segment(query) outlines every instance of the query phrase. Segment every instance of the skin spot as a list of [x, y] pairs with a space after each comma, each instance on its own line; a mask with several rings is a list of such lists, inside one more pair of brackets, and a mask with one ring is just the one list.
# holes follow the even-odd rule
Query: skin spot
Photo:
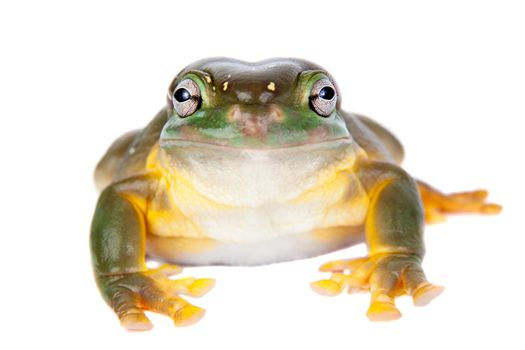
[[216, 91], [216, 86], [212, 86], [212, 90], [215, 91]]
[[227, 81], [223, 83], [223, 91], [226, 91], [228, 87], [228, 83], [230, 82]]
[[251, 101], [252, 100], [252, 96], [251, 92], [241, 91], [236, 91], [237, 97], [240, 102], [247, 103]]
[[259, 101], [262, 103], [266, 103], [272, 98], [273, 94], [269, 92], [263, 92], [259, 97]]
[[236, 121], [242, 118], [242, 113], [239, 107], [235, 105], [230, 109], [230, 110], [227, 116], [229, 121], [232, 122]]
[[267, 89], [271, 91], [275, 91], [275, 89], [276, 87], [274, 82], [270, 82], [267, 86]]
[[279, 123], [283, 121], [284, 119], [284, 115], [281, 109], [275, 105], [271, 105], [270, 107], [270, 111], [269, 116], [272, 121], [279, 122]]
[[205, 79], [207, 83], [211, 83], [212, 81], [211, 77], [207, 75], [206, 74]]

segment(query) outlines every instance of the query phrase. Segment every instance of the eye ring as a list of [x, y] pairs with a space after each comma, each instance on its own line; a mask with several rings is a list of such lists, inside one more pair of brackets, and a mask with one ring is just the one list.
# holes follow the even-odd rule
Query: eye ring
[[319, 115], [323, 117], [327, 117], [331, 115], [336, 107], [337, 97], [337, 93], [335, 88], [332, 82], [328, 78], [323, 78], [314, 83], [312, 87], [311, 92], [309, 99], [310, 105], [313, 110]]
[[170, 97], [171, 102], [178, 116], [182, 117], [182, 118], [190, 116], [192, 114], [199, 108], [201, 99], [201, 94], [200, 89], [197, 83], [191, 79], [188, 78], [180, 82], [175, 88], [172, 95]]

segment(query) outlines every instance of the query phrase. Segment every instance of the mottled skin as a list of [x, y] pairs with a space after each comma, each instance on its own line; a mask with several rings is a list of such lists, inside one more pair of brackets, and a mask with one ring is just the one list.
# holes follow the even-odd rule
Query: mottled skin
[[185, 68], [170, 85], [167, 104], [143, 130], [128, 133], [115, 141], [97, 167], [96, 182], [101, 192], [91, 228], [91, 248], [94, 272], [102, 295], [128, 330], [150, 329], [151, 325], [143, 310], [157, 311], [172, 317], [176, 325], [189, 325], [202, 317], [204, 310], [190, 304], [178, 295], [201, 296], [213, 286], [213, 279], [191, 279], [171, 280], [169, 276], [180, 271], [176, 265], [164, 265], [156, 269], [147, 269], [145, 256], [182, 265], [208, 264], [253, 265], [314, 256], [366, 240], [369, 252], [367, 257], [329, 262], [320, 270], [332, 272], [330, 279], [313, 282], [312, 289], [326, 295], [336, 295], [344, 288], [370, 290], [371, 302], [368, 315], [371, 320], [391, 320], [401, 316], [394, 303], [394, 296], [405, 293], [412, 296], [416, 305], [425, 305], [443, 290], [427, 281], [421, 266], [425, 250], [423, 240], [424, 222], [441, 220], [446, 212], [471, 212], [496, 213], [501, 207], [485, 202], [486, 190], [446, 195], [414, 179], [400, 167], [403, 156], [402, 146], [391, 133], [369, 118], [342, 111], [339, 93], [331, 76], [318, 65], [299, 59], [276, 59], [253, 63], [221, 58], [199, 61]]

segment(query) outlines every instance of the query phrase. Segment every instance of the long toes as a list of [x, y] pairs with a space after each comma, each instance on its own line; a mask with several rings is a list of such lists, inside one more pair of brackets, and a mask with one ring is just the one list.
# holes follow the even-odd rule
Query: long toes
[[205, 314], [205, 310], [199, 307], [189, 304], [188, 304], [176, 311], [173, 317], [174, 324], [178, 327], [187, 326], [191, 325], [199, 321]]
[[376, 302], [372, 302], [367, 312], [367, 317], [372, 321], [390, 321], [398, 319], [401, 317], [400, 311], [396, 308], [394, 304], [390, 302], [382, 302], [378, 301]]
[[478, 201], [476, 202], [484, 201], [488, 196], [488, 192], [489, 191], [480, 189], [481, 190], [477, 190], [464, 192], [453, 193], [446, 196], [450, 200], [461, 202], [467, 202]]
[[122, 326], [126, 329], [130, 331], [144, 331], [152, 329], [153, 325], [149, 319], [145, 315], [142, 311], [141, 312], [125, 314], [126, 315], [121, 316], [120, 321]]
[[188, 295], [192, 296], [193, 297], [200, 297], [204, 295], [210, 291], [215, 285], [215, 279], [203, 278], [202, 279], [198, 279], [193, 282], [188, 288]]
[[182, 272], [182, 268], [176, 265], [166, 264], [164, 264], [154, 269], [150, 269], [147, 273], [148, 276], [155, 278], [165, 277], [169, 277], [178, 274]]
[[204, 295], [208, 292], [214, 287], [215, 283], [215, 279], [209, 279], [205, 278], [201, 279], [196, 279], [192, 277], [188, 277], [182, 279], [172, 280], [166, 281], [166, 288], [169, 293], [175, 295], [187, 295], [193, 297], [200, 297]]
[[446, 215], [443, 214], [439, 209], [433, 208], [425, 208], [424, 215], [425, 213], [425, 222], [428, 224], [435, 224], [439, 223], [447, 221], [446, 220]]
[[340, 294], [342, 291], [342, 286], [338, 283], [330, 279], [324, 279], [326, 280], [321, 280], [313, 282], [310, 285], [312, 290], [317, 293], [326, 296], [334, 296]]
[[423, 306], [429, 304], [432, 300], [438, 296], [444, 291], [444, 287], [435, 285], [428, 283], [418, 288], [413, 294], [413, 299], [414, 305], [419, 306]]
[[348, 264], [350, 260], [348, 259], [344, 259], [346, 260], [336, 260], [328, 262], [324, 264], [319, 267], [319, 271], [324, 272], [341, 272], [347, 269]]
[[488, 204], [484, 204], [482, 208], [481, 207], [481, 212], [485, 214], [496, 214], [501, 212], [502, 208], [502, 206], [497, 204], [489, 203]]

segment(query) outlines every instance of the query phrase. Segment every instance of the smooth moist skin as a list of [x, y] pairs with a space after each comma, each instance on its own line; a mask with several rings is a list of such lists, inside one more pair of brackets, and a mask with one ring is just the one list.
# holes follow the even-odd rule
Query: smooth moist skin
[[450, 212], [498, 213], [501, 207], [486, 202], [487, 192], [483, 190], [447, 195], [420, 181], [415, 180], [401, 168], [404, 153], [401, 144], [389, 131], [373, 120], [341, 109], [340, 93], [332, 76], [320, 66], [301, 59], [273, 59], [252, 63], [225, 58], [212, 58], [195, 62], [182, 70], [169, 85], [166, 105], [144, 129], [124, 134], [113, 143], [97, 166], [94, 179], [101, 193], [93, 219], [90, 239], [93, 268], [101, 294], [128, 330], [144, 330], [153, 327], [143, 310], [159, 312], [172, 317], [177, 327], [192, 324], [204, 316], [204, 310], [187, 302], [179, 294], [201, 296], [213, 287], [214, 280], [188, 278], [173, 280], [166, 277], [181, 270], [173, 264], [148, 269], [145, 258], [181, 265], [256, 265], [310, 257], [340, 249], [365, 240], [369, 249], [366, 257], [333, 261], [323, 265], [320, 270], [333, 273], [330, 278], [311, 283], [313, 290], [325, 295], [339, 294], [346, 288], [371, 291], [371, 302], [367, 315], [372, 320], [393, 320], [402, 316], [395, 306], [395, 295], [406, 293], [412, 296], [416, 305], [424, 305], [441, 293], [442, 288], [427, 281], [421, 265], [425, 250], [423, 239], [424, 222], [440, 221]]

